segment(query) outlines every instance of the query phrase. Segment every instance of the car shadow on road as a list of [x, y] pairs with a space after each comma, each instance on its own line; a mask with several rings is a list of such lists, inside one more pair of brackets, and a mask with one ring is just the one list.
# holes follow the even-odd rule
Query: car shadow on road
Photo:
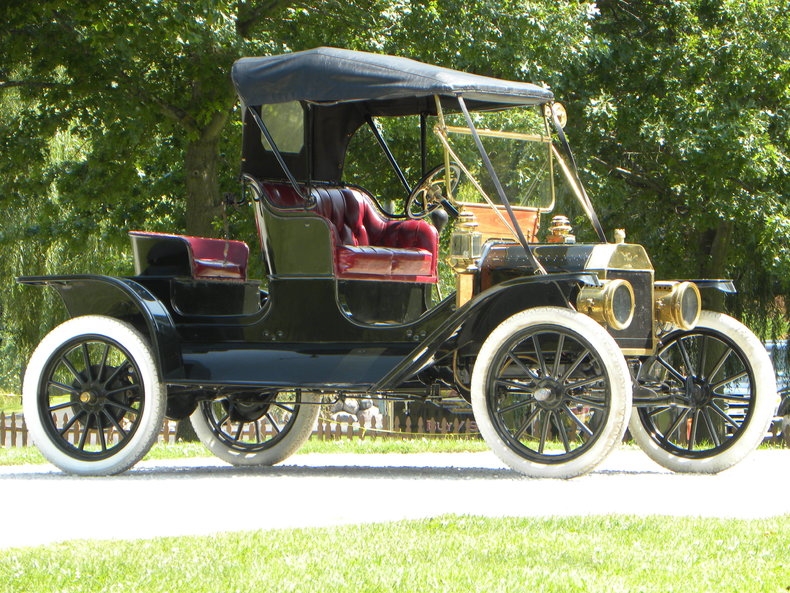
[[[80, 479], [107, 480], [204, 479], [208, 477], [222, 479], [246, 477], [293, 479], [360, 479], [369, 480], [410, 479], [453, 480], [457, 481], [474, 480], [531, 480], [537, 478], [530, 478], [508, 468], [427, 466], [333, 465], [312, 466], [302, 465], [239, 467], [227, 465], [160, 465], [155, 464], [138, 466], [122, 474], [104, 477], [86, 477]], [[68, 475], [48, 465], [39, 471], [11, 471], [0, 473], [0, 480], [22, 479], [27, 480], [71, 480], [81, 477]], [[609, 476], [667, 474], [666, 470], [600, 468], [587, 476]], [[575, 480], [586, 478], [582, 476]]]
[[311, 479], [330, 478], [371, 479], [422, 479], [426, 478], [458, 480], [475, 479], [518, 479], [524, 477], [516, 472], [508, 469], [472, 468], [382, 466], [322, 466], [318, 467], [304, 466], [244, 467], [213, 466], [182, 467], [166, 466], [138, 467], [118, 475], [102, 477], [84, 477], [69, 475], [52, 468], [43, 469], [39, 472], [30, 471], [4, 472], [0, 475], [0, 480], [22, 479], [27, 480], [58, 480], [79, 478], [89, 480], [144, 480], [160, 478], [165, 479], [193, 479], [210, 477], [223, 478], [245, 477], [280, 478], [307, 478]]

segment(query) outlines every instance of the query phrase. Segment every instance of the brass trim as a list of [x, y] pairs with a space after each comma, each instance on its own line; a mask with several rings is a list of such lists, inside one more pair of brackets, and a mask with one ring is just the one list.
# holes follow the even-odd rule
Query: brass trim
[[[551, 143], [551, 137], [547, 136], [500, 130], [495, 130], [476, 128], [479, 136], [507, 139], [511, 139], [549, 144]], [[460, 126], [445, 126], [447, 132], [459, 134], [471, 135], [471, 131], [469, 128]]]

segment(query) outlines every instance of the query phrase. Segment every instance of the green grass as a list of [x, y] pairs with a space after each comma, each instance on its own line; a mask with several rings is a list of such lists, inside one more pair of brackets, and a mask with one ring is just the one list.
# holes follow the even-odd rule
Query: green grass
[[39, 464], [47, 462], [35, 446], [29, 446], [27, 447], [0, 447], [0, 466], [14, 466], [30, 464]]
[[[484, 452], [490, 450], [482, 439], [469, 439], [453, 437], [446, 438], [384, 439], [352, 439], [328, 440], [310, 439], [299, 449], [298, 454], [344, 454], [432, 453]], [[144, 459], [172, 459], [214, 456], [201, 443], [188, 443], [180, 442], [167, 444], [161, 443], [155, 444]], [[0, 465], [3, 465], [2, 450], [0, 451]]]
[[0, 393], [0, 411], [4, 412], [7, 414], [14, 413], [18, 413], [22, 411], [21, 395], [19, 395]]
[[225, 534], [211, 537], [166, 538], [132, 542], [101, 542], [79, 541], [27, 549], [9, 549], [0, 554], [0, 590], [10, 592], [91, 592], [120, 591], [184, 593], [251, 591], [392, 592], [445, 591], [518, 592], [681, 592], [729, 591], [785, 593], [790, 589], [790, 566], [786, 558], [790, 516], [768, 520], [729, 520], [615, 517], [587, 517], [544, 519], [489, 519], [474, 517], [447, 516], [434, 519], [386, 524]]
[[[327, 441], [311, 439], [299, 449], [299, 454], [344, 454], [433, 453], [484, 452], [490, 451], [487, 444], [480, 438], [466, 438], [449, 437], [445, 438], [383, 439], [346, 439]], [[155, 444], [144, 459], [153, 460], [207, 457], [213, 456], [201, 443], [166, 443]], [[45, 463], [46, 461], [34, 446], [23, 447], [0, 448], [0, 466], [8, 466]], [[780, 449], [785, 446], [780, 443], [765, 443], [759, 448], [768, 449]]]
[[399, 453], [426, 453], [481, 452], [491, 450], [481, 438], [439, 437], [441, 438], [419, 438], [409, 439], [385, 438], [358, 440], [343, 439], [334, 441], [323, 441], [316, 439], [309, 440], [300, 448], [299, 453], [352, 453], [356, 454]]
[[[483, 439], [466, 439], [449, 438], [385, 439], [364, 439], [325, 441], [311, 439], [300, 449], [299, 453], [344, 453], [363, 454], [386, 453], [418, 453], [433, 452], [437, 453], [456, 452], [480, 452], [489, 450]], [[174, 459], [213, 456], [201, 443], [180, 443], [155, 444], [144, 459]], [[34, 446], [20, 447], [0, 448], [0, 466], [7, 466], [45, 463], [45, 459]]]

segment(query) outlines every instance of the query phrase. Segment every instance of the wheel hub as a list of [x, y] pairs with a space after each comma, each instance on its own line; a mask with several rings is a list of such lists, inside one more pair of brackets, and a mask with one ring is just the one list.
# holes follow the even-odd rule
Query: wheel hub
[[96, 413], [101, 411], [106, 402], [106, 398], [101, 396], [95, 388], [83, 388], [77, 398], [83, 411], [89, 413]]
[[[129, 405], [134, 397], [133, 390], [118, 391], [118, 388], [131, 385], [127, 377], [119, 377], [109, 385], [103, 384], [99, 375], [101, 369], [95, 365], [90, 373], [83, 373], [73, 384], [76, 394], [72, 396], [72, 402], [76, 405], [75, 409], [92, 416], [98, 414], [110, 414], [119, 423], [125, 414], [123, 407], [112, 405], [117, 404]], [[95, 419], [91, 417], [87, 421], [89, 428], [98, 428]], [[107, 367], [104, 373], [111, 373], [116, 369]], [[109, 395], [109, 390], [115, 390], [113, 395]]]
[[533, 392], [533, 396], [538, 403], [543, 407], [549, 409], [555, 409], [561, 406], [563, 402], [563, 397], [564, 391], [561, 384], [554, 380], [544, 380], [538, 385], [537, 389]]
[[79, 399], [81, 403], [86, 404], [95, 404], [98, 398], [97, 398], [96, 394], [91, 391], [85, 391], [80, 394]]
[[688, 398], [690, 404], [696, 407], [703, 407], [707, 405], [712, 401], [713, 397], [712, 389], [709, 383], [694, 376], [689, 376], [686, 381], [686, 395]]

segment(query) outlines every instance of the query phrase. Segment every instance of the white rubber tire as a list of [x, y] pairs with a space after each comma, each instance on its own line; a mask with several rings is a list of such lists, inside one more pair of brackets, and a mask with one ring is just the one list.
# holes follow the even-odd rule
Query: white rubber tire
[[[28, 364], [23, 381], [23, 409], [26, 423], [33, 441], [47, 460], [65, 472], [72, 474], [98, 476], [116, 474], [129, 469], [145, 455], [157, 438], [163, 425], [166, 403], [165, 390], [160, 379], [153, 353], [146, 339], [130, 325], [111, 317], [92, 315], [73, 318], [59, 325], [46, 335], [35, 350]], [[41, 387], [51, 363], [68, 344], [77, 344], [84, 340], [109, 340], [124, 349], [139, 371], [139, 380], [142, 385], [142, 412], [136, 422], [136, 428], [126, 444], [108, 457], [94, 460], [80, 459], [76, 450], [69, 454], [69, 446], [65, 447], [53, 433], [51, 419], [42, 417], [42, 398], [48, 397]]]
[[752, 368], [754, 380], [754, 390], [751, 407], [752, 416], [746, 427], [739, 431], [734, 441], [720, 452], [707, 457], [695, 458], [685, 457], [662, 448], [643, 425], [636, 407], [633, 411], [629, 425], [631, 435], [645, 453], [653, 460], [662, 466], [675, 472], [711, 474], [717, 473], [729, 468], [741, 461], [761, 444], [767, 432], [779, 401], [773, 368], [769, 355], [761, 342], [748, 328], [738, 321], [724, 314], [711, 311], [702, 311], [696, 328], [706, 328], [723, 335], [734, 343], [743, 353]]
[[217, 436], [200, 403], [190, 418], [194, 429], [200, 441], [217, 457], [230, 464], [237, 466], [267, 466], [274, 465], [283, 461], [295, 453], [311, 435], [315, 427], [320, 410], [321, 394], [303, 391], [301, 395], [301, 401], [306, 405], [298, 405], [294, 412], [295, 417], [289, 426], [287, 433], [283, 434], [279, 440], [267, 448], [257, 451], [251, 451], [238, 447], [232, 447]]
[[[601, 463], [622, 440], [630, 413], [632, 397], [632, 385], [628, 368], [620, 349], [614, 340], [600, 325], [590, 318], [573, 310], [556, 307], [537, 307], [516, 314], [504, 321], [490, 334], [481, 347], [472, 373], [471, 390], [472, 408], [477, 425], [486, 442], [497, 456], [512, 469], [531, 477], [568, 479], [588, 473]], [[608, 413], [604, 426], [600, 427], [594, 441], [585, 452], [565, 462], [558, 463], [547, 458], [545, 463], [526, 458], [508, 444], [499, 433], [492, 418], [492, 411], [489, 407], [486, 388], [494, 361], [499, 357], [501, 350], [515, 334], [533, 329], [549, 330], [553, 326], [564, 332], [570, 332], [587, 344], [600, 360], [608, 382]]]

